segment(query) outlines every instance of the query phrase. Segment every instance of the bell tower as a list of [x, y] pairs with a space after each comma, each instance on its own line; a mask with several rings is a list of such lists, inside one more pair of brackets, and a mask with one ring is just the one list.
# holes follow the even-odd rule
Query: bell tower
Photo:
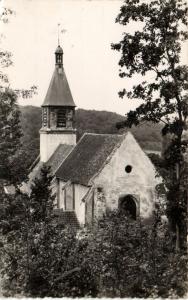
[[76, 145], [75, 113], [75, 106], [70, 89], [63, 66], [63, 50], [59, 44], [55, 52], [55, 69], [42, 107], [42, 127], [40, 131], [40, 159], [42, 162], [46, 162], [54, 152], [59, 145], [59, 144], [63, 144]]

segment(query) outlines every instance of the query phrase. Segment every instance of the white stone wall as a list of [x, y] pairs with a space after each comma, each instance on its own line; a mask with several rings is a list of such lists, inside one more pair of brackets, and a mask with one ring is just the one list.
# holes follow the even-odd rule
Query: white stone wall
[[107, 201], [106, 196], [106, 192], [105, 187], [101, 187], [101, 184], [100, 187], [95, 189], [94, 192], [94, 203], [95, 201], [94, 210], [94, 217], [97, 219], [102, 218], [105, 213], [106, 213]]
[[40, 156], [41, 162], [46, 162], [54, 152], [59, 145], [59, 144], [63, 144], [76, 145], [76, 133], [74, 132], [69, 132], [65, 133], [61, 132], [53, 133], [55, 132], [42, 131], [41, 129], [40, 134]]
[[87, 193], [89, 189], [88, 187], [79, 184], [75, 184], [75, 210], [78, 220], [82, 226], [83, 225], [85, 224], [85, 202], [82, 201], [82, 200]]
[[[140, 147], [132, 135], [133, 134], [128, 133], [125, 138], [120, 147], [115, 150], [112, 156], [110, 156], [98, 174], [91, 180], [90, 184], [93, 185], [94, 201], [95, 202], [94, 209], [95, 210], [94, 214], [97, 218], [103, 215], [106, 209], [118, 209], [119, 198], [124, 196], [130, 194], [137, 199], [136, 203], [137, 209], [137, 215], [146, 218], [151, 217], [153, 212], [156, 195], [155, 194], [155, 185], [161, 181], [160, 177], [156, 177], [156, 171], [150, 160]], [[82, 200], [86, 195], [89, 189], [88, 187], [79, 184], [75, 184], [75, 211], [80, 224], [85, 224], [85, 204]], [[64, 208], [64, 193], [63, 188], [66, 183], [65, 183], [60, 180], [59, 187], [59, 198], [60, 208]], [[132, 166], [132, 170], [129, 174], [124, 170], [127, 165]]]
[[[75, 194], [75, 212], [77, 216], [78, 220], [81, 225], [84, 225], [85, 223], [85, 204], [82, 200], [87, 193], [89, 188], [79, 184], [74, 184]], [[66, 183], [60, 180], [59, 183], [59, 208], [65, 209], [64, 200], [64, 186], [66, 190]]]
[[61, 180], [59, 180], [58, 192], [58, 196], [59, 208], [62, 208], [63, 210], [65, 209], [64, 200], [64, 187], [66, 183]]
[[[125, 138], [125, 139], [119, 148], [115, 152], [108, 162], [101, 171], [93, 180], [95, 187], [102, 187], [106, 201], [106, 208], [113, 209], [118, 209], [118, 201], [120, 197], [125, 195], [130, 194], [137, 198], [138, 202], [137, 207], [139, 210], [139, 215], [144, 218], [151, 217], [154, 206], [155, 196], [155, 186], [161, 180], [156, 178], [156, 172], [154, 167], [149, 158], [147, 157], [134, 138], [131, 133], [128, 133]], [[132, 170], [130, 173], [126, 173], [125, 170], [126, 165], [132, 166]], [[97, 201], [97, 193], [95, 193], [95, 201]]]

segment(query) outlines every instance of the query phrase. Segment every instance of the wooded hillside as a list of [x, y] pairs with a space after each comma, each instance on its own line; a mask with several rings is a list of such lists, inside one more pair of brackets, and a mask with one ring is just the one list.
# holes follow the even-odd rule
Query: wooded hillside
[[[76, 112], [76, 124], [78, 132], [77, 136], [78, 140], [84, 132], [101, 133], [115, 133], [119, 134], [128, 130], [128, 129], [118, 130], [116, 128], [116, 123], [123, 120], [125, 117], [112, 112], [91, 110], [77, 109]], [[39, 130], [41, 126], [41, 108], [32, 106], [20, 106], [21, 114], [21, 123], [24, 135], [22, 139], [24, 148], [27, 152], [31, 162], [35, 159], [39, 152]], [[133, 133], [135, 137], [140, 144], [142, 148], [149, 150], [154, 150], [161, 151], [161, 135], [160, 133], [161, 127], [159, 124], [155, 125], [148, 123], [143, 124], [143, 125], [129, 129]]]

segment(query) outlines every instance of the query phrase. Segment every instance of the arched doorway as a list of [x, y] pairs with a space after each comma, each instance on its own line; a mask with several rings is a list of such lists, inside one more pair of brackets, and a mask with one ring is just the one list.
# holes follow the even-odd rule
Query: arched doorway
[[131, 195], [125, 195], [127, 196], [120, 197], [119, 202], [119, 208], [121, 212], [127, 215], [131, 218], [135, 220], [136, 220], [137, 212], [136, 199]]

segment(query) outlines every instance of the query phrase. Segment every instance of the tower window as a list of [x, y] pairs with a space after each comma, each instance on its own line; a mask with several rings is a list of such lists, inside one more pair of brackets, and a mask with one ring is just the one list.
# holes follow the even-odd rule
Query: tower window
[[56, 63], [58, 64], [62, 64], [62, 54], [56, 54]]
[[66, 110], [64, 109], [59, 109], [57, 112], [57, 127], [66, 127]]

